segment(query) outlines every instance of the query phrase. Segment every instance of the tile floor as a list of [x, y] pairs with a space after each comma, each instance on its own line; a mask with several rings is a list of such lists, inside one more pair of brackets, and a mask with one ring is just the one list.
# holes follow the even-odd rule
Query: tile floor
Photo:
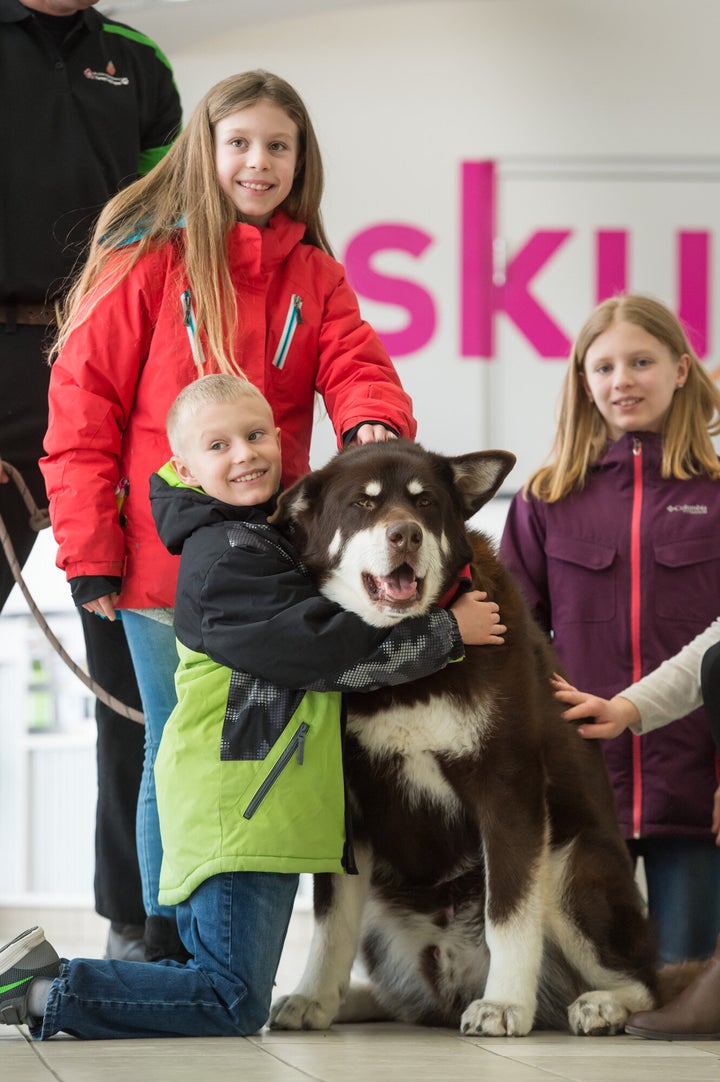
[[[450, 1030], [428, 1030], [390, 1023], [337, 1027], [325, 1033], [265, 1033], [246, 1039], [207, 1039], [80, 1042], [60, 1035], [47, 1042], [31, 1042], [24, 1028], [0, 1027], [0, 1081], [5, 1082], [628, 1082], [716, 1082], [720, 1077], [720, 1042], [678, 1043], [646, 1041], [626, 1036], [601, 1039], [579, 1038], [557, 1033], [535, 1033], [526, 1038], [492, 1040], [462, 1037]], [[27, 911], [0, 908], [0, 944], [33, 923], [40, 923], [61, 955], [102, 955], [107, 925], [92, 913], [65, 910]], [[306, 912], [295, 912], [277, 980], [279, 990], [290, 990], [301, 970], [309, 940], [311, 916]]]

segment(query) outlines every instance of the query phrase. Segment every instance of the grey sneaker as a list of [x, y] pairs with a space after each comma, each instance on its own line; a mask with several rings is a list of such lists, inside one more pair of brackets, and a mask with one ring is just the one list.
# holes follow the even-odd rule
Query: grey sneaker
[[46, 941], [43, 929], [36, 926], [25, 931], [0, 949], [0, 1022], [11, 1025], [24, 1024], [28, 1017], [27, 1002], [29, 985], [36, 976], [52, 980], [59, 975], [60, 960], [53, 947]]

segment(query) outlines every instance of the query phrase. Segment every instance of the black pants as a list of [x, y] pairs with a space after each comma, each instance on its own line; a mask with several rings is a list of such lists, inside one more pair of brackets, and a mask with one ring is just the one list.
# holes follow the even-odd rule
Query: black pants
[[720, 754], [720, 642], [709, 648], [702, 659], [701, 668], [701, 685], [705, 710], [713, 737]]
[[[135, 833], [136, 811], [144, 754], [144, 726], [119, 715], [101, 701], [96, 700], [97, 746], [97, 775], [98, 791], [96, 813], [95, 856], [95, 907], [97, 912], [111, 921], [130, 924], [144, 924], [145, 918]], [[142, 705], [121, 620], [110, 622], [80, 609], [90, 675], [98, 684], [125, 704], [142, 712]]]
[[[95, 903], [98, 914], [121, 923], [142, 924], [144, 912], [135, 838], [135, 816], [144, 751], [144, 727], [126, 719], [98, 702], [96, 708], [97, 730], [98, 791], [96, 825]], [[0, 455], [19, 470], [39, 508], [48, 506], [43, 478], [38, 465], [47, 426], [49, 369], [44, 352], [50, 336], [44, 327], [20, 325], [13, 331], [0, 323]], [[83, 622], [90, 675], [127, 705], [141, 709], [140, 698], [122, 625], [87, 616]], [[38, 533], [30, 527], [28, 511], [12, 480], [0, 486], [0, 511], [21, 568], [29, 556]], [[4, 554], [0, 552], [0, 611], [15, 583]]]

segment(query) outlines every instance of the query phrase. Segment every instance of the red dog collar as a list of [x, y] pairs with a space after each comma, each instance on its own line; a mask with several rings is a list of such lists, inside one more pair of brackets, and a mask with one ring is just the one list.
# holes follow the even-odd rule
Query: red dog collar
[[472, 582], [472, 574], [470, 565], [466, 564], [458, 573], [458, 578], [438, 601], [437, 606], [444, 608], [449, 607], [458, 595], [462, 588], [468, 589]]

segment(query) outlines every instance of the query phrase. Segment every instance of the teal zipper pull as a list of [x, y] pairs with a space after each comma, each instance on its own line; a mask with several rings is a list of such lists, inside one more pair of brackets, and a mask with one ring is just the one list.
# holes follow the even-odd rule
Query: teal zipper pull
[[283, 369], [297, 326], [303, 324], [302, 311], [303, 300], [299, 294], [292, 294], [285, 322], [275, 355], [271, 364], [278, 369]]
[[183, 324], [187, 330], [189, 340], [194, 361], [197, 367], [202, 368], [204, 361], [204, 355], [197, 334], [195, 317], [192, 305], [192, 298], [190, 290], [188, 289], [181, 294], [181, 304], [183, 315]]

